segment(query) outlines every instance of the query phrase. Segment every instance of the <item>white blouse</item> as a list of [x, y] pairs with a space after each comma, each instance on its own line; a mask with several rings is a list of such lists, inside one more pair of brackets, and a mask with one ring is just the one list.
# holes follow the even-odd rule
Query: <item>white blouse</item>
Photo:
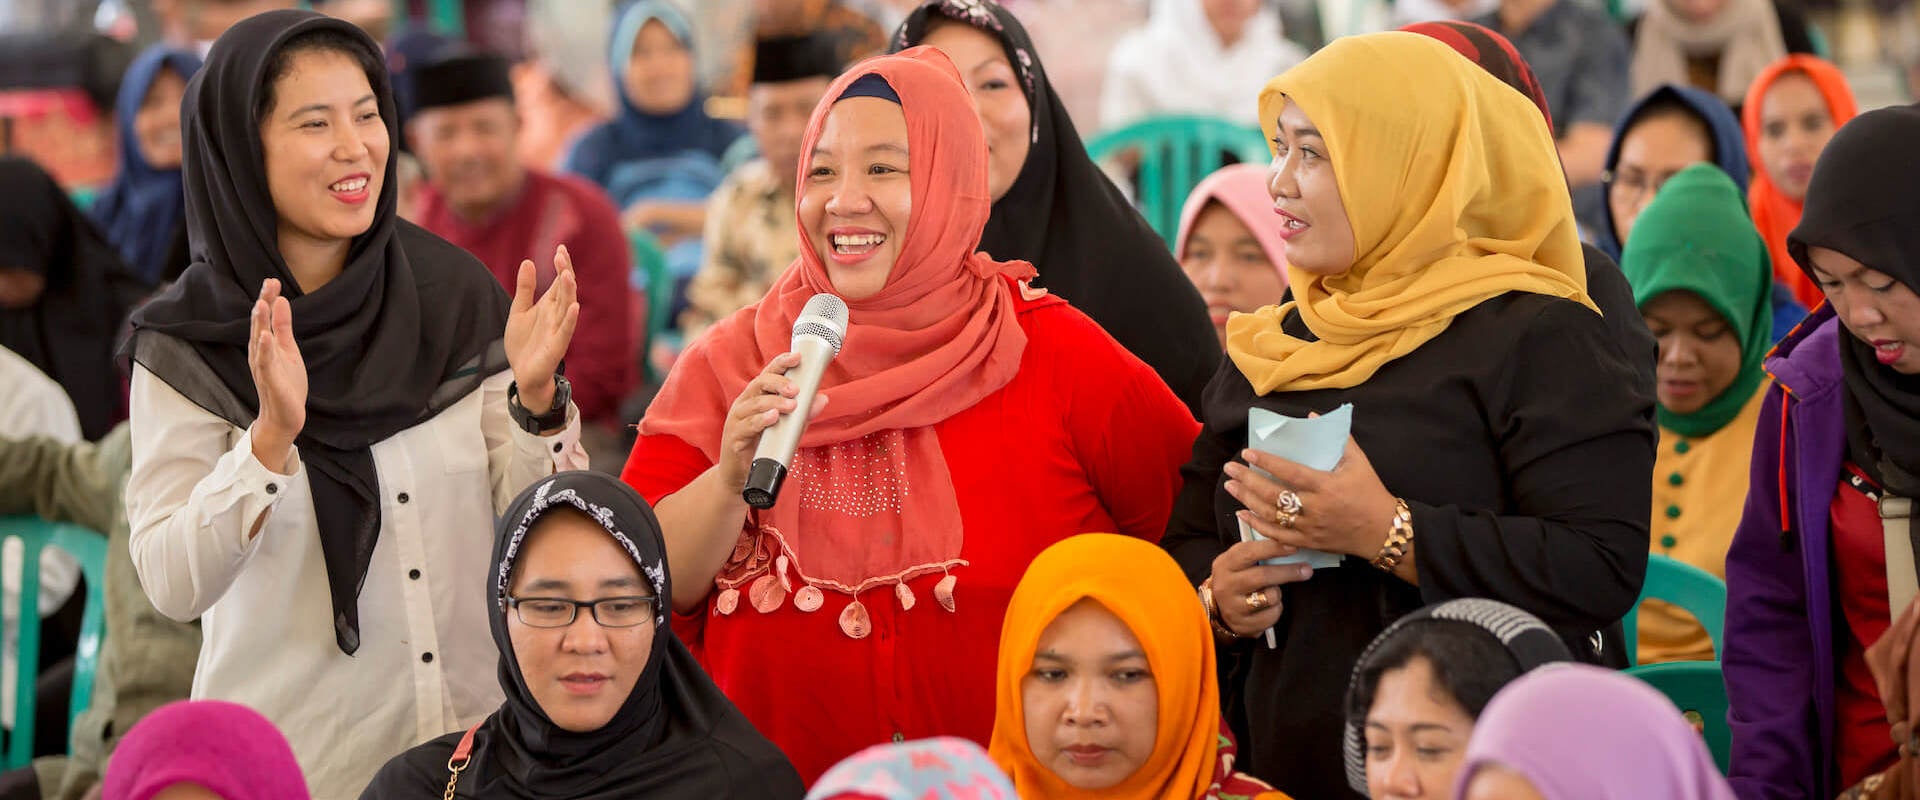
[[[144, 368], [136, 368], [131, 387], [133, 465], [125, 493], [133, 560], [144, 588], [158, 610], [178, 620], [202, 619], [203, 642], [191, 695], [245, 704], [261, 712], [286, 734], [316, 800], [353, 800], [388, 759], [426, 740], [473, 725], [499, 706], [498, 661], [485, 606], [495, 518], [526, 486], [555, 471], [587, 468], [576, 411], [569, 407], [567, 429], [549, 438], [528, 434], [511, 421], [506, 403], [512, 372], [504, 371], [431, 419], [371, 446], [383, 513], [381, 532], [359, 597], [361, 644], [355, 656], [345, 655], [336, 644], [329, 591], [306, 473], [296, 450], [277, 474], [252, 457], [250, 433], [201, 408]], [[247, 534], [264, 517], [258, 536]]]

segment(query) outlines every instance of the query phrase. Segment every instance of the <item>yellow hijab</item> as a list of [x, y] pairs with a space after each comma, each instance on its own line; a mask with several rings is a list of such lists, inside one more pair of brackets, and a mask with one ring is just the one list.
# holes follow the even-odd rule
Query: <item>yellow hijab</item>
[[[1201, 604], [1178, 564], [1158, 545], [1131, 537], [1096, 532], [1071, 537], [1046, 549], [1032, 562], [1012, 596], [1004, 621], [998, 657], [995, 722], [989, 752], [994, 762], [1009, 774], [1020, 796], [1032, 800], [1073, 797], [1091, 800], [1193, 800], [1231, 796], [1286, 800], [1286, 795], [1232, 770], [1232, 758], [1221, 746], [1232, 743], [1223, 736], [1212, 635]], [[1021, 681], [1030, 673], [1040, 637], [1055, 618], [1082, 599], [1093, 599], [1122, 620], [1141, 643], [1158, 691], [1158, 727], [1153, 754], [1127, 781], [1103, 791], [1085, 792], [1067, 785], [1034, 757], [1026, 735]]]
[[[1289, 266], [1294, 302], [1232, 317], [1227, 326], [1228, 354], [1258, 393], [1353, 387], [1443, 332], [1455, 316], [1495, 296], [1516, 290], [1572, 299], [1598, 311], [1587, 295], [1584, 262], [1571, 202], [1554, 143], [1533, 102], [1437, 40], [1413, 33], [1391, 32], [1340, 38], [1267, 84], [1258, 101], [1263, 130], [1271, 140], [1285, 102], [1296, 102], [1322, 134], [1355, 239], [1356, 264], [1345, 274], [1320, 277]], [[1308, 342], [1283, 332], [1281, 322], [1294, 307], [1318, 341]]]

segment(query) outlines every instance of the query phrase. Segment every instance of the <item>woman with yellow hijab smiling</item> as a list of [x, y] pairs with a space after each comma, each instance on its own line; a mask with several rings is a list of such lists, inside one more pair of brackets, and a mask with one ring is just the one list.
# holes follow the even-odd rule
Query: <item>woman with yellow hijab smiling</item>
[[[1578, 660], [1624, 666], [1619, 620], [1636, 598], [1644, 575], [1653, 448], [1652, 402], [1588, 296], [1573, 211], [1550, 132], [1532, 102], [1437, 40], [1398, 32], [1342, 38], [1268, 84], [1260, 98], [1261, 120], [1276, 149], [1269, 189], [1287, 241], [1293, 302], [1230, 319], [1227, 359], [1205, 395], [1204, 422], [1164, 544], [1199, 587], [1232, 678], [1223, 685], [1250, 773], [1297, 797], [1350, 797], [1341, 765], [1341, 688], [1361, 650], [1396, 618], [1424, 605], [1464, 597], [1497, 599], [1538, 616], [1560, 635]], [[1352, 432], [1338, 467], [1326, 472], [1246, 450], [1252, 408], [1302, 418], [1353, 404]], [[1337, 569], [1261, 563], [1306, 547], [1343, 557]], [[1267, 539], [1241, 544], [1243, 522]]]

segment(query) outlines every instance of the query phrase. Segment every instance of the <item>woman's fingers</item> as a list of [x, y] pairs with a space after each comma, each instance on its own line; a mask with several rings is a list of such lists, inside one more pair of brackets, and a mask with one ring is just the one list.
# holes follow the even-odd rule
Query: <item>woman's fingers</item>
[[528, 259], [522, 261], [517, 273], [516, 284], [511, 307], [511, 313], [523, 312], [535, 306], [534, 292], [536, 283], [534, 262]]
[[291, 319], [292, 315], [289, 301], [283, 296], [276, 295], [271, 308], [272, 330], [277, 345], [283, 347], [295, 347], [295, 342]]

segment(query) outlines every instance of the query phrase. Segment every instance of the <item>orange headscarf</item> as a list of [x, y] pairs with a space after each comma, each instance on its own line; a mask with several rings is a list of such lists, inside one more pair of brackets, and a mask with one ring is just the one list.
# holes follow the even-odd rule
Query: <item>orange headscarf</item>
[[1751, 84], [1742, 109], [1743, 124], [1749, 161], [1754, 166], [1748, 198], [1754, 223], [1766, 242], [1776, 280], [1790, 288], [1797, 301], [1811, 309], [1824, 299], [1823, 293], [1797, 265], [1787, 249], [1787, 237], [1802, 216], [1802, 201], [1786, 197], [1772, 180], [1759, 153], [1759, 142], [1762, 131], [1762, 108], [1765, 95], [1780, 77], [1793, 73], [1803, 74], [1811, 79], [1824, 98], [1836, 129], [1858, 114], [1854, 97], [1842, 71], [1830, 62], [1809, 55], [1793, 54], [1771, 64]]
[[[892, 585], [903, 606], [913, 605], [906, 580], [960, 566], [963, 521], [933, 425], [971, 406], [1013, 380], [1027, 340], [1016, 319], [1011, 278], [1029, 278], [1036, 273], [1026, 262], [997, 262], [975, 251], [990, 212], [985, 140], [970, 97], [951, 61], [937, 49], [919, 47], [862, 62], [839, 77], [811, 116], [796, 185], [804, 197], [811, 156], [832, 107], [853, 81], [870, 73], [882, 77], [899, 97], [907, 125], [911, 211], [897, 261], [880, 293], [846, 302], [851, 312], [842, 350], [826, 371], [820, 389], [832, 402], [807, 426], [786, 487], [774, 509], [749, 518], [747, 533], [718, 577], [717, 611], [734, 614], [745, 586], [753, 608], [769, 613], [791, 599], [804, 612], [822, 608], [825, 589], [855, 598], [839, 612], [843, 631], [859, 639], [870, 629], [858, 595], [867, 589]], [[789, 350], [793, 322], [811, 296], [835, 290], [804, 226], [797, 225], [801, 252], [761, 301], [719, 322], [683, 354], [640, 425], [641, 434], [674, 434], [717, 461], [724, 419], [737, 396], [772, 358]], [[945, 606], [952, 584], [939, 588]]]
[[[996, 686], [996, 716], [989, 752], [995, 763], [1008, 773], [1021, 797], [1033, 800], [1070, 797], [1109, 800], [1195, 800], [1230, 795], [1248, 795], [1265, 800], [1285, 800], [1285, 795], [1231, 770], [1231, 742], [1222, 731], [1213, 639], [1204, 610], [1180, 568], [1164, 550], [1143, 540], [1112, 534], [1082, 534], [1059, 542], [1040, 554], [1028, 568], [1008, 605], [1000, 642]], [[1099, 603], [1125, 623], [1143, 647], [1158, 694], [1158, 729], [1152, 756], [1133, 775], [1110, 789], [1092, 792], [1073, 788], [1036, 760], [1027, 741], [1021, 681], [1031, 670], [1041, 635], [1057, 616], [1085, 598]]]

